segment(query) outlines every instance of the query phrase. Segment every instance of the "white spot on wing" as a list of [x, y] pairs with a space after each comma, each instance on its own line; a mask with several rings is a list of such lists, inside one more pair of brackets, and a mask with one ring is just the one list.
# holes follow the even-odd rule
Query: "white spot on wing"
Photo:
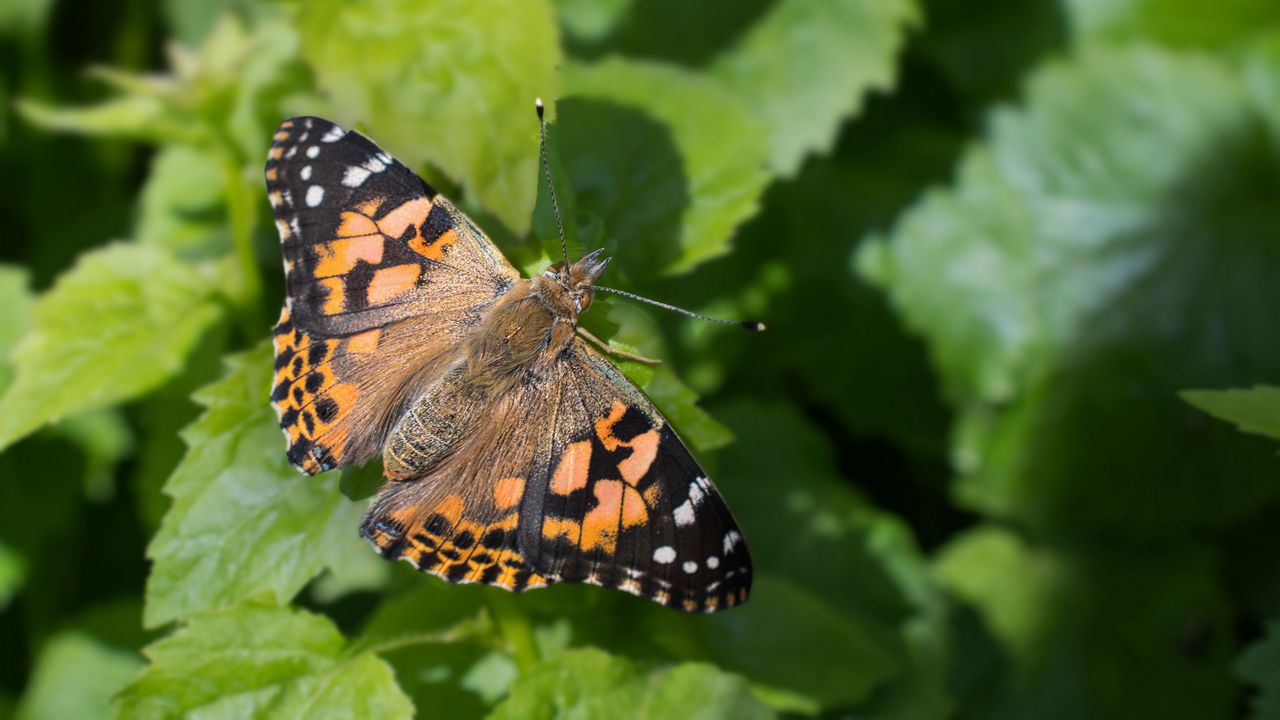
[[313, 159], [319, 156], [320, 150], [319, 146], [313, 145], [307, 148], [306, 153], [307, 157]]
[[737, 530], [730, 530], [725, 534], [723, 541], [723, 553], [727, 555], [731, 553], [736, 545], [742, 538]]
[[654, 551], [653, 556], [654, 561], [661, 564], [668, 564], [674, 561], [676, 554], [675, 550], [670, 546], [661, 546]]
[[302, 168], [300, 172], [300, 178], [304, 181], [309, 181], [312, 175], [312, 166], [308, 165]]
[[346, 169], [342, 182], [345, 186], [354, 188], [359, 186], [372, 174], [368, 170], [362, 167], [352, 166]]
[[343, 137], [346, 131], [342, 128], [335, 125], [322, 137], [322, 142], [329, 143], [335, 142]]
[[715, 556], [709, 556], [705, 562], [706, 566], [710, 569], [714, 569], [718, 567], [719, 563], [719, 558]]
[[689, 499], [674, 509], [673, 514], [677, 526], [687, 526], [693, 524], [695, 520], [695, 511]]
[[690, 561], [686, 561], [682, 566], [683, 571], [688, 574], [692, 574], [696, 572], [698, 567], [696, 562]]
[[311, 207], [316, 207], [322, 202], [324, 195], [324, 188], [318, 185], [313, 185], [308, 188], [306, 196], [306, 204]]

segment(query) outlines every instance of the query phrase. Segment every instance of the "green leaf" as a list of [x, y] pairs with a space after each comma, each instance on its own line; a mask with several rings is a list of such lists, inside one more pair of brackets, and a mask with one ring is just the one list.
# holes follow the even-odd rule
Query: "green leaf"
[[56, 720], [66, 718], [89, 720], [111, 717], [111, 699], [134, 675], [143, 663], [135, 653], [113, 649], [80, 632], [67, 632], [55, 636], [46, 642], [40, 652], [28, 686], [19, 704], [16, 720]]
[[[722, 424], [698, 405], [698, 395], [681, 382], [672, 370], [665, 365], [652, 366], [642, 366], [651, 373], [650, 378], [641, 384], [643, 390], [672, 424], [682, 438], [699, 451], [706, 452], [728, 445], [733, 439], [733, 434]], [[630, 376], [636, 372], [635, 366], [640, 363], [627, 362], [623, 364], [623, 370]]]
[[564, 652], [517, 679], [508, 698], [489, 716], [495, 720], [536, 717], [613, 718], [659, 718], [682, 717], [713, 718], [766, 718], [774, 716], [760, 701], [753, 697], [746, 682], [706, 664], [686, 663], [667, 669], [645, 673], [627, 660], [591, 648]]
[[1185, 390], [1181, 395], [1183, 399], [1198, 408], [1218, 418], [1234, 424], [1243, 432], [1261, 435], [1280, 441], [1280, 388], [1272, 386], [1256, 386], [1249, 389], [1215, 390]]
[[0, 541], [0, 611], [3, 611], [25, 583], [27, 574], [26, 564], [23, 556], [4, 543]]
[[195, 131], [175, 118], [169, 106], [159, 98], [151, 95], [134, 94], [119, 96], [89, 107], [73, 108], [55, 107], [39, 101], [28, 99], [18, 100], [17, 109], [27, 122], [46, 130], [97, 136], [115, 137], [159, 143], [192, 141], [199, 137]]
[[216, 159], [209, 152], [182, 145], [166, 145], [154, 156], [149, 174], [140, 196], [139, 214], [134, 236], [139, 243], [163, 246], [185, 259], [206, 259], [226, 254], [231, 248], [223, 188], [223, 177]]
[[24, 337], [13, 356], [17, 376], [0, 401], [0, 448], [46, 423], [76, 413], [132, 399], [158, 386], [180, 370], [187, 353], [220, 313], [210, 298], [212, 288], [190, 268], [156, 247], [119, 243], [86, 254], [37, 302], [34, 328]]
[[1205, 56], [1180, 56], [1152, 48], [1112, 49], [1097, 47], [1071, 62], [1047, 66], [1028, 83], [1025, 108], [995, 113], [987, 141], [966, 154], [951, 188], [929, 194], [900, 221], [889, 240], [870, 243], [859, 257], [864, 274], [883, 287], [909, 327], [924, 338], [958, 417], [952, 458], [962, 475], [957, 491], [964, 504], [1050, 532], [1090, 535], [1104, 528], [1128, 536], [1161, 536], [1238, 517], [1280, 493], [1260, 448], [1228, 432], [1202, 428], [1175, 393], [1184, 387], [1244, 384], [1272, 374], [1280, 350], [1266, 309], [1280, 302], [1280, 291], [1268, 271], [1277, 248], [1263, 229], [1280, 223], [1280, 166], [1274, 162], [1275, 148], [1236, 70]]
[[605, 243], [609, 251], [620, 256], [619, 265], [635, 276], [686, 270], [729, 249], [729, 241], [737, 225], [755, 213], [768, 177], [763, 168], [766, 153], [764, 127], [753, 120], [739, 100], [720, 83], [707, 76], [673, 66], [616, 58], [590, 65], [572, 64], [563, 71], [564, 98], [558, 103], [559, 155], [572, 181], [578, 209], [600, 218], [611, 242]]
[[1249, 717], [1253, 720], [1275, 720], [1280, 717], [1280, 621], [1273, 621], [1267, 625], [1265, 636], [1246, 649], [1236, 661], [1235, 670], [1237, 676], [1258, 688], [1257, 693], [1250, 701], [1251, 711]]
[[958, 536], [939, 553], [938, 575], [959, 597], [973, 605], [1015, 660], [991, 706], [973, 704], [965, 708], [975, 716], [1004, 718], [1137, 717], [1227, 717], [1234, 704], [1236, 691], [1231, 675], [1233, 610], [1218, 579], [1216, 553], [1190, 544], [1132, 548], [1117, 546], [1059, 548], [1029, 545], [1007, 530], [982, 524]]
[[897, 58], [908, 28], [918, 21], [920, 14], [914, 0], [833, 0], [825, 3], [806, 0], [779, 0], [749, 30], [733, 49], [719, 58], [713, 68], [714, 74], [725, 81], [768, 126], [770, 136], [768, 162], [771, 171], [793, 177], [808, 154], [830, 152], [842, 121], [858, 112], [869, 92], [888, 89], [894, 81]]
[[13, 371], [10, 360], [11, 355], [20, 338], [27, 332], [32, 323], [33, 298], [29, 288], [29, 274], [25, 269], [11, 265], [0, 265], [0, 307], [7, 309], [0, 317], [0, 393], [6, 390], [13, 378]]
[[165, 492], [175, 500], [147, 551], [154, 565], [147, 582], [145, 624], [150, 628], [200, 611], [229, 606], [254, 597], [284, 604], [325, 567], [337, 565], [359, 542], [357, 530], [363, 507], [340, 496], [337, 472], [311, 479], [301, 475], [286, 462], [284, 440], [266, 397], [272, 374], [271, 349], [266, 345], [231, 359], [226, 377], [198, 392], [195, 398], [207, 411], [182, 433], [189, 450], [166, 484]]
[[195, 715], [211, 718], [272, 717], [343, 717], [410, 718], [413, 714], [413, 706], [397, 685], [391, 668], [374, 653], [351, 650], [340, 632], [326, 618], [299, 610], [251, 606], [242, 606], [192, 617], [188, 625], [143, 650], [151, 664], [117, 697], [117, 717], [142, 718]]
[[1210, 5], [1194, 0], [1066, 0], [1063, 5], [1077, 38], [1090, 41], [1118, 41], [1146, 39], [1177, 47], [1218, 47], [1231, 44], [1252, 33], [1275, 27], [1280, 23], [1280, 8], [1271, 0], [1224, 0]]
[[533, 101], [536, 97], [555, 98], [555, 66], [561, 61], [550, 0], [534, 0], [513, 4], [499, 1], [418, 3], [407, 0], [385, 0], [361, 5], [328, 0], [304, 6], [301, 20], [303, 53], [314, 68], [320, 85], [331, 96], [338, 120], [366, 125], [378, 142], [410, 166], [430, 162], [464, 185], [480, 204], [497, 215], [509, 228], [521, 234], [528, 230], [539, 174]]

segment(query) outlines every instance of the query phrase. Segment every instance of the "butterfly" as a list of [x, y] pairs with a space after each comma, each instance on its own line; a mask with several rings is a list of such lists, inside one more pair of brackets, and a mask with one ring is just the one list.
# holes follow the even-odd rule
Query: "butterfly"
[[381, 456], [386, 481], [371, 502], [359, 532], [385, 557], [405, 559], [418, 569], [454, 583], [485, 583], [516, 592], [567, 581], [611, 587], [687, 612], [715, 612], [743, 602], [751, 589], [752, 567], [746, 543], [724, 500], [669, 424], [646, 397], [578, 331], [578, 316], [591, 305], [596, 281], [609, 261], [597, 251], [524, 279], [480, 229], [457, 207], [371, 140], [316, 116], [285, 119], [275, 134], [264, 173], [283, 252], [287, 296], [274, 335], [275, 371], [270, 398], [287, 440], [288, 462], [308, 476]]

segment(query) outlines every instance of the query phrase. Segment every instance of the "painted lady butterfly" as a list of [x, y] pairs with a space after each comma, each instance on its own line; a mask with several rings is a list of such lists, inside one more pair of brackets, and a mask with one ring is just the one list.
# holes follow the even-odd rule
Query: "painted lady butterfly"
[[264, 174], [282, 244], [287, 289], [283, 312], [274, 330], [275, 372], [271, 401], [288, 441], [287, 459], [308, 475], [382, 456], [386, 479], [359, 530], [384, 557], [406, 559], [420, 570], [457, 583], [480, 582], [518, 591], [564, 581], [610, 586], [688, 612], [714, 612], [745, 601], [751, 585], [751, 561], [741, 533], [724, 501], [676, 434], [647, 398], [579, 334], [576, 318], [591, 305], [594, 282], [608, 263], [597, 250], [574, 263], [558, 263], [539, 276], [523, 279], [484, 233], [452, 203], [366, 137], [314, 116], [285, 120], [275, 135]]

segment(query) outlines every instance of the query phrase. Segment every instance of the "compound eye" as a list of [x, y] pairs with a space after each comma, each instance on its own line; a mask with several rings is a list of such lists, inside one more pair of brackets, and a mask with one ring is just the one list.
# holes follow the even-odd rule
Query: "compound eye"
[[580, 313], [586, 310], [590, 305], [593, 299], [593, 293], [590, 291], [583, 291], [579, 296], [575, 297], [575, 302]]
[[560, 276], [565, 268], [565, 264], [562, 262], [556, 262], [549, 266], [544, 272], [544, 276], [554, 278]]

